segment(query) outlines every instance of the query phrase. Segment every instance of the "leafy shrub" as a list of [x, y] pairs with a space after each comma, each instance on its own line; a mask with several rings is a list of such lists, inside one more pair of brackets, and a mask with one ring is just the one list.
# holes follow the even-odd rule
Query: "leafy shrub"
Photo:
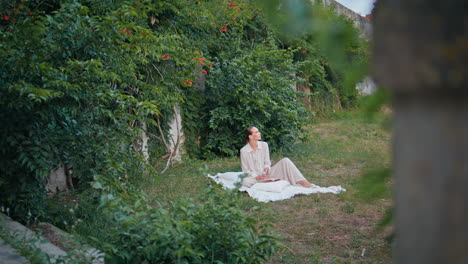
[[94, 244], [106, 253], [106, 263], [263, 263], [278, 247], [275, 237], [269, 234], [267, 224], [257, 222], [256, 218], [245, 213], [237, 203], [236, 193], [218, 193], [211, 185], [199, 204], [189, 200], [177, 202], [169, 205], [156, 208], [144, 205], [148, 202], [144, 199], [129, 204], [120, 199], [105, 198], [104, 211], [112, 225], [105, 233], [108, 237], [94, 238]]
[[257, 126], [260, 131], [264, 130], [265, 138], [270, 144], [273, 149], [282, 147], [287, 148], [292, 146], [295, 137], [301, 134], [307, 115], [305, 107], [298, 100], [297, 95], [294, 89], [295, 79], [293, 75], [294, 71], [291, 52], [278, 49], [274, 46], [261, 44], [254, 47], [250, 50], [233, 52], [228, 56], [224, 56], [218, 67], [212, 70], [208, 83], [207, 93], [207, 107], [210, 111], [207, 148], [213, 152], [228, 155], [237, 155], [238, 151], [243, 144], [243, 130], [249, 126]]
[[[114, 188], [118, 191], [128, 192], [126, 184], [113, 184], [116, 178], [125, 183], [130, 178], [142, 175], [151, 170], [134, 146], [140, 132], [138, 125], [146, 121], [150, 126], [156, 122], [152, 119], [174, 105], [180, 98], [179, 86], [186, 76], [191, 76], [191, 52], [177, 34], [169, 33], [155, 35], [148, 27], [148, 15], [157, 16], [166, 9], [173, 9], [172, 4], [159, 2], [151, 7], [148, 0], [142, 5], [127, 6], [128, 1], [113, 1], [93, 4], [86, 1], [63, 1], [61, 6], [56, 1], [42, 5], [30, 0], [24, 3], [14, 2], [0, 3], [8, 15], [0, 23], [1, 39], [0, 60], [0, 120], [3, 125], [0, 131], [0, 147], [3, 157], [0, 162], [0, 193], [0, 204], [10, 209], [10, 215], [24, 221], [29, 214], [40, 217], [44, 217], [46, 191], [44, 187], [51, 170], [66, 165], [71, 168], [80, 189], [89, 188], [89, 182], [98, 178], [109, 188]], [[171, 61], [160, 59], [164, 53], [172, 53]]]

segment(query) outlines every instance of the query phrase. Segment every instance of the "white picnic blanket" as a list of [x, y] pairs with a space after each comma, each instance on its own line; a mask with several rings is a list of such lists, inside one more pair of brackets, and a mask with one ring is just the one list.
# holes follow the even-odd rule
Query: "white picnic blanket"
[[[323, 187], [317, 186], [317, 188], [307, 188], [300, 186], [292, 185], [285, 181], [281, 180], [280, 181], [264, 183], [257, 183], [250, 187], [240, 186], [239, 191], [247, 192], [249, 196], [260, 202], [268, 202], [289, 199], [298, 194], [303, 194], [307, 195], [315, 193], [330, 193], [337, 194], [346, 190], [339, 185], [337, 186]], [[219, 173], [213, 176], [208, 174], [207, 177], [213, 179], [217, 184], [221, 184], [224, 189], [236, 189], [236, 184], [240, 184], [240, 176], [244, 172], [226, 172], [224, 173]]]

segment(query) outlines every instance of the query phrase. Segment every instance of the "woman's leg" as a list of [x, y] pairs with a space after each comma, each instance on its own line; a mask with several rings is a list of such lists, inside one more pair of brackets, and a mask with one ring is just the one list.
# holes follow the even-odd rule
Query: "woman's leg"
[[313, 184], [312, 184], [306, 180], [301, 181], [297, 182], [304, 187], [311, 188], [315, 188], [318, 186], [316, 186]]
[[281, 160], [271, 168], [270, 177], [276, 179], [280, 179], [289, 181], [293, 185], [299, 184], [305, 187], [314, 187], [316, 186], [308, 182], [299, 170], [292, 161], [288, 158], [284, 158]]

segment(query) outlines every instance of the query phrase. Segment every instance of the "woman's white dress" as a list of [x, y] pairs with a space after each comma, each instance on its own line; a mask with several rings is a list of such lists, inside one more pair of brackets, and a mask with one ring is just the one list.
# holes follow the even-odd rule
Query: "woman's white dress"
[[271, 168], [271, 164], [268, 144], [263, 141], [258, 141], [258, 146], [256, 152], [251, 148], [250, 144], [246, 144], [240, 151], [241, 164], [243, 172], [248, 174], [250, 176], [243, 178], [242, 185], [249, 187], [258, 182], [255, 178], [256, 176], [265, 174], [265, 169], [269, 169], [269, 177], [273, 179], [280, 179], [289, 181], [292, 185], [296, 185], [300, 181], [306, 180], [305, 178], [292, 161], [288, 158], [283, 158]]

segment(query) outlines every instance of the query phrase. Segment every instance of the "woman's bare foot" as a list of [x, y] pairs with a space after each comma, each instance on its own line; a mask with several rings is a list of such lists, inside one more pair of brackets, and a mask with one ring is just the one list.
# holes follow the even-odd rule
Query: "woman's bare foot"
[[303, 187], [310, 188], [317, 188], [317, 186], [313, 184], [312, 184], [306, 180], [301, 181], [297, 182], [303, 186]]

